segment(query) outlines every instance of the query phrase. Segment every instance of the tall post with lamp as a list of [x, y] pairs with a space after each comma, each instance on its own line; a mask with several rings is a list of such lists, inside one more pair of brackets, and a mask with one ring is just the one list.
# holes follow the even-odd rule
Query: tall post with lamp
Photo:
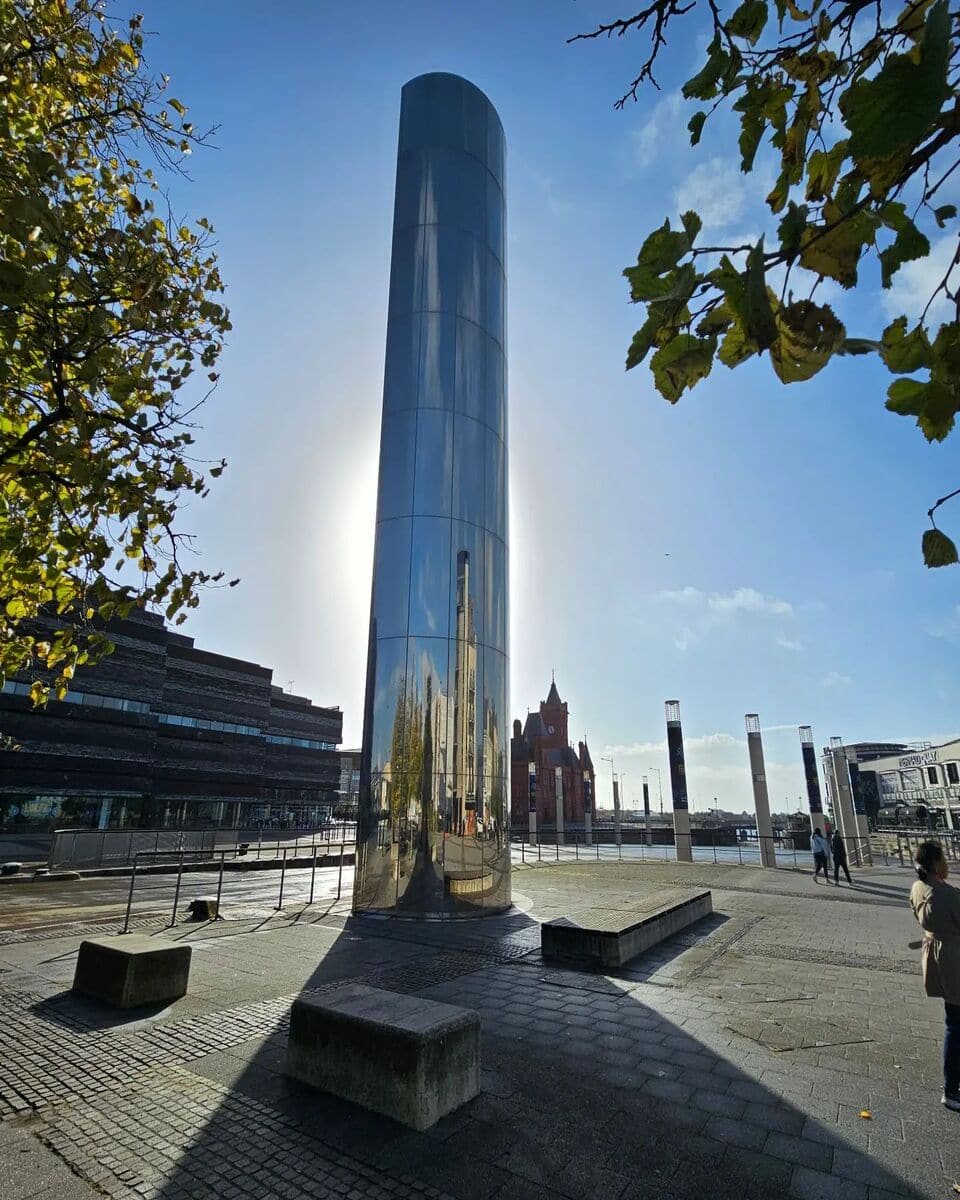
[[675, 700], [665, 701], [668, 753], [671, 784], [677, 862], [692, 862], [692, 847], [684, 751], [679, 702]]
[[745, 719], [749, 757], [754, 796], [761, 865], [765, 867], [776, 867], [776, 857], [765, 772], [765, 767], [759, 718], [758, 714], [746, 714]]
[[647, 847], [652, 845], [652, 835], [649, 790], [647, 776], [642, 776], [642, 783], [645, 827], [645, 839]]

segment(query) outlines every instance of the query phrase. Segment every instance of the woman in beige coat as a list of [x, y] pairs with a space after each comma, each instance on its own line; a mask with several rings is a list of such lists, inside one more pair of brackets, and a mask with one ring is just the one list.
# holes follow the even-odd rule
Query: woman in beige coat
[[920, 845], [915, 857], [918, 879], [910, 892], [910, 905], [923, 930], [922, 965], [925, 989], [928, 996], [942, 998], [945, 1004], [944, 1075], [943, 1105], [960, 1113], [960, 892], [945, 882], [948, 872], [947, 860], [939, 843], [928, 840]]

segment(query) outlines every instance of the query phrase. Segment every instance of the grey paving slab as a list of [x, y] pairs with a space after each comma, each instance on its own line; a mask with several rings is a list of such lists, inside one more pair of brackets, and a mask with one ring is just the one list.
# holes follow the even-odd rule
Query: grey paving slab
[[[951, 1151], [960, 1127], [937, 1104], [942, 1014], [923, 999], [910, 940], [916, 935], [902, 898], [903, 878], [876, 872], [865, 887], [835, 894], [790, 871], [605, 863], [532, 868], [517, 878], [525, 909], [503, 918], [449, 925], [348, 920], [343, 911], [174, 931], [194, 944], [196, 991], [177, 1005], [121, 1025], [63, 995], [79, 934], [25, 938], [0, 948], [0, 1102], [41, 1124], [47, 1153], [81, 1185], [122, 1200], [210, 1196], [214, 1178], [219, 1196], [450, 1196], [471, 1200], [537, 1197], [688, 1200], [721, 1197], [843, 1196], [847, 1200], [947, 1195], [958, 1165]], [[286, 1013], [295, 995], [345, 979], [476, 1008], [483, 1024], [483, 1093], [423, 1136], [295, 1084], [284, 1075]], [[638, 893], [691, 885], [711, 887], [717, 912], [708, 929], [673, 939], [628, 971], [606, 976], [545, 966], [537, 950], [538, 923], [591, 893], [604, 908], [635, 905]], [[791, 1049], [753, 1032], [809, 1030], [818, 1020], [835, 1044]], [[0, 1163], [8, 1157], [7, 1126], [0, 1125]], [[856, 1116], [865, 1105], [874, 1113], [869, 1123]]]

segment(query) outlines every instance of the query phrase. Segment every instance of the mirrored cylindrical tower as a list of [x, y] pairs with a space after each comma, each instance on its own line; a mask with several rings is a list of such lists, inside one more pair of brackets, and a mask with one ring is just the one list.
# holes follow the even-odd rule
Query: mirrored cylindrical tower
[[504, 134], [498, 115], [484, 94], [461, 77], [431, 73], [412, 80], [402, 90], [383, 404], [375, 550], [365, 708], [354, 910], [416, 915], [467, 915], [501, 910], [510, 904], [509, 860], [507, 454]]

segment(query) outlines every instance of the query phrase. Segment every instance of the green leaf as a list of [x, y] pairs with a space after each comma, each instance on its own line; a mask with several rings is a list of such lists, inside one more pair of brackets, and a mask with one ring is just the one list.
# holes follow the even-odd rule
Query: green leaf
[[956, 564], [960, 560], [956, 545], [948, 536], [938, 529], [934, 528], [925, 531], [922, 540], [922, 552], [925, 565], [929, 568], [938, 568], [944, 566]]
[[914, 416], [919, 427], [929, 441], [943, 441], [953, 428], [960, 403], [955, 389], [935, 379], [926, 382], [907, 378], [899, 378], [892, 382], [888, 389], [887, 409], [900, 415]]
[[783, 252], [792, 257], [799, 251], [803, 235], [806, 228], [809, 211], [806, 205], [799, 206], [792, 201], [788, 205], [787, 212], [778, 225], [778, 234]]
[[727, 331], [719, 348], [718, 357], [719, 361], [729, 368], [734, 368], [758, 353], [756, 345], [746, 338], [742, 325], [737, 320]]
[[819, 201], [829, 196], [832, 192], [843, 163], [847, 156], [849, 143], [847, 139], [840, 140], [828, 151], [815, 150], [811, 153], [807, 162], [807, 177], [806, 200]]
[[742, 315], [744, 331], [748, 339], [753, 341], [760, 351], [769, 347], [777, 340], [777, 327], [765, 278], [763, 236], [751, 251], [747, 258], [747, 268], [745, 273], [744, 304]]
[[699, 143], [703, 128], [708, 114], [702, 110], [695, 113], [689, 122], [687, 127], [691, 135], [690, 140], [690, 145], [696, 145]]
[[634, 335], [627, 353], [625, 368], [629, 370], [642, 363], [654, 343], [654, 337], [657, 326], [648, 319], [644, 324]]
[[950, 16], [946, 0], [938, 0], [928, 14], [917, 61], [910, 55], [891, 55], [874, 78], [858, 78], [840, 97], [840, 108], [850, 135], [850, 151], [855, 161], [862, 166], [871, 160], [886, 161], [901, 151], [910, 151], [927, 136], [949, 94], [947, 75], [950, 52]]
[[957, 215], [957, 206], [950, 204], [938, 207], [934, 211], [934, 216], [938, 225], [941, 229], [945, 227], [945, 222], [949, 219], [954, 219]]
[[757, 42], [768, 20], [768, 8], [766, 0], [744, 0], [726, 23], [726, 30], [731, 36], [744, 38], [752, 45]]
[[885, 205], [881, 212], [881, 219], [887, 227], [894, 230], [897, 235], [892, 245], [880, 252], [881, 276], [882, 286], [888, 289], [891, 285], [893, 276], [903, 263], [928, 256], [930, 249], [930, 244], [926, 236], [919, 231], [906, 212], [905, 206], [898, 202], [892, 202]]
[[680, 333], [654, 354], [651, 364], [655, 385], [662, 396], [672, 403], [676, 403], [684, 391], [692, 387], [700, 380], [709, 375], [716, 350], [716, 337], [699, 338], [689, 333]]
[[877, 352], [881, 349], [881, 342], [862, 338], [845, 338], [835, 352], [840, 355], [856, 356]]
[[170, 98], [166, 102], [181, 116], [185, 115], [187, 109], [178, 99]]
[[683, 85], [682, 92], [685, 99], [711, 100], [717, 93], [717, 84], [730, 65], [730, 56], [720, 46], [719, 41], [715, 38], [708, 51], [708, 58], [703, 68]]
[[880, 349], [880, 355], [888, 370], [895, 374], [911, 374], [923, 368], [932, 367], [934, 360], [934, 355], [926, 332], [920, 324], [907, 334], [907, 317], [901, 315], [883, 331]]
[[761, 141], [765, 127], [765, 123], [762, 115], [758, 108], [752, 107], [743, 112], [741, 119], [741, 130], [738, 141], [741, 154], [741, 171], [746, 173], [752, 170], [757, 150]]
[[803, 300], [782, 307], [776, 312], [777, 338], [770, 351], [773, 368], [783, 383], [806, 381], [821, 370], [844, 342], [845, 329], [830, 307]]
[[809, 226], [804, 234], [800, 260], [801, 266], [818, 274], [834, 279], [847, 289], [857, 283], [857, 268], [865, 248], [873, 243], [879, 219], [872, 213], [864, 210], [844, 218], [835, 205], [827, 203], [822, 212], [828, 228]]

